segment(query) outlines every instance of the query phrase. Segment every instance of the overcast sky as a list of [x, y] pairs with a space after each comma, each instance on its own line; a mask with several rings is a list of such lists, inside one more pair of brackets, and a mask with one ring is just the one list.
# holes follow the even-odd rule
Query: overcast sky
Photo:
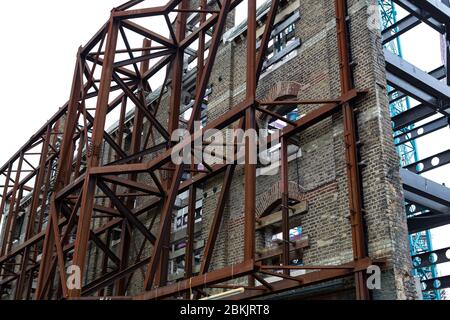
[[[0, 117], [1, 121], [0, 132], [0, 165], [4, 164], [68, 99], [77, 49], [80, 45], [85, 44], [108, 19], [111, 8], [122, 4], [126, 0], [67, 0], [63, 1], [45, 0], [23, 0], [19, 1], [3, 1], [2, 6], [2, 17], [0, 21], [0, 27], [2, 38], [2, 48], [0, 52], [0, 69], [2, 73], [0, 80]], [[406, 59], [425, 71], [429, 71], [441, 65], [440, 46], [439, 36], [427, 26], [421, 25], [402, 37], [403, 52]], [[450, 148], [449, 130], [448, 128], [418, 140], [419, 156], [422, 158]], [[450, 246], [450, 225], [437, 231], [433, 231], [433, 236], [435, 248]], [[448, 165], [423, 175], [439, 183], [445, 183], [450, 187], [450, 178]], [[164, 0], [146, 1], [154, 6], [167, 2]], [[450, 264], [445, 267], [445, 274], [450, 274]]]

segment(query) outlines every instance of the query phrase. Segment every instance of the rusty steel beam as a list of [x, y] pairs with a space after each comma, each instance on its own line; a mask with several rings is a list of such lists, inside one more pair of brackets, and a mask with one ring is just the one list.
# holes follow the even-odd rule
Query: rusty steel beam
[[[303, 286], [311, 285], [320, 283], [353, 275], [356, 272], [364, 272], [369, 266], [374, 264], [378, 265], [383, 264], [366, 258], [352, 262], [352, 269], [347, 268], [349, 264], [342, 265], [343, 268], [329, 269], [324, 269], [314, 272], [310, 272], [300, 276], [295, 277], [295, 279], [286, 279], [275, 282], [271, 282], [270, 285], [272, 288], [271, 290], [261, 291], [249, 290], [239, 295], [231, 297], [230, 300], [245, 300], [283, 292]], [[260, 269], [257, 265], [255, 269], [259, 270]], [[263, 290], [264, 285], [259, 287]], [[280, 277], [284, 276], [280, 273]], [[302, 284], [299, 284], [300, 280]]]
[[[344, 137], [347, 174], [347, 179], [349, 199], [349, 206], [352, 230], [353, 253], [355, 261], [359, 261], [367, 256], [367, 251], [365, 243], [362, 208], [362, 191], [358, 164], [357, 133], [356, 131], [357, 125], [354, 111], [350, 103], [344, 103], [342, 107], [343, 111], [344, 127]], [[347, 18], [347, 0], [335, 0], [339, 59], [340, 69], [341, 93], [343, 95], [348, 94], [353, 88], [352, 73], [350, 63], [350, 55], [349, 34]], [[365, 273], [361, 271], [355, 274], [355, 278], [356, 296], [358, 300], [366, 300], [370, 299], [369, 291], [366, 285]]]
[[258, 84], [263, 65], [266, 55], [267, 48], [269, 43], [274, 24], [280, 1], [281, 0], [273, 0], [265, 23], [265, 29], [263, 34], [257, 59], [256, 68], [256, 85]]
[[[58, 210], [56, 203], [55, 195], [70, 181], [72, 165], [73, 145], [73, 138], [75, 131], [77, 118], [78, 104], [84, 90], [82, 86], [82, 80], [81, 76], [83, 67], [81, 61], [80, 48], [77, 56], [72, 87], [67, 109], [67, 115], [65, 122], [64, 133], [60, 151], [57, 174], [54, 189], [50, 203], [50, 211], [54, 210]], [[56, 241], [60, 241], [60, 239], [55, 239], [54, 228], [51, 227], [53, 223], [52, 219], [59, 219], [59, 212], [50, 213], [48, 225], [46, 231], [40, 266], [37, 286], [35, 296], [36, 299], [43, 298], [45, 293], [45, 283], [51, 272], [50, 267], [52, 263], [53, 249]]]
[[[186, 236], [187, 238], [187, 242], [185, 254], [185, 278], [189, 278], [193, 276], [194, 243], [195, 221], [195, 215], [197, 190], [197, 186], [194, 182], [189, 188], [188, 211], [188, 219]], [[199, 35], [198, 42], [197, 65], [197, 73], [196, 86], [199, 86], [204, 68], [204, 54], [205, 48], [206, 32], [201, 31]], [[206, 13], [201, 13], [199, 21], [201, 25], [206, 19]], [[200, 5], [200, 9], [205, 9], [207, 4], [207, 0], [201, 0]], [[195, 169], [195, 162], [193, 157], [190, 169]], [[195, 177], [195, 174], [191, 172], [191, 177]], [[187, 299], [191, 298], [188, 294]]]
[[[281, 203], [282, 209], [282, 231], [283, 243], [282, 245], [283, 249], [282, 262], [283, 266], [289, 266], [290, 262], [290, 238], [289, 215], [289, 197], [288, 164], [288, 140], [285, 136], [281, 140], [281, 152], [280, 150], [281, 157], [280, 162], [281, 171], [281, 175], [280, 179], [282, 199]], [[284, 269], [283, 272], [286, 276], [290, 274], [289, 269]]]
[[195, 276], [161, 288], [153, 289], [133, 297], [136, 300], [143, 300], [160, 299], [175, 294], [187, 292], [193, 289], [199, 288], [223, 282], [232, 279], [237, 278], [251, 274], [254, 270], [254, 265], [253, 261], [248, 261], [235, 265], [234, 265], [210, 272], [204, 275]]
[[[172, 72], [168, 119], [168, 131], [173, 132], [179, 128], [180, 114], [180, 107], [182, 88], [182, 83], [184, 71], [184, 49], [178, 46], [172, 62]], [[163, 239], [156, 279], [156, 286], [163, 286], [167, 283], [169, 256], [170, 234], [171, 224], [169, 223], [164, 227], [166, 228], [163, 232]], [[185, 38], [187, 27], [186, 29], [187, 15], [185, 12], [179, 12], [175, 21], [175, 32], [173, 42], [178, 44], [182, 40]], [[173, 177], [171, 172], [166, 176], [165, 176], [162, 182], [168, 190], [170, 186]], [[188, 8], [188, 0], [182, 0], [179, 8], [184, 9]], [[169, 138], [169, 145], [172, 146], [172, 142]], [[169, 25], [170, 30], [173, 30], [170, 24]], [[173, 165], [169, 164], [170, 168], [174, 167]]]
[[[120, 174], [135, 172], [146, 172], [155, 170], [170, 161], [173, 150], [169, 149], [154, 159], [148, 162], [134, 164], [120, 165], [114, 165], [92, 168], [90, 172], [93, 175]], [[202, 130], [202, 134], [207, 130], [213, 128], [222, 129], [233, 123], [241, 117], [250, 106], [252, 102], [245, 100], [226, 113], [221, 117], [210, 122]], [[188, 144], [193, 142], [193, 138], [191, 137], [180, 142], [177, 146], [182, 148]], [[331, 110], [335, 112], [337, 110]]]
[[[196, 88], [192, 115], [186, 127], [193, 134], [193, 122], [199, 119], [201, 108], [228, 15], [242, 0], [225, 0], [217, 2], [219, 10], [207, 8], [207, 0], [202, 0], [199, 8], [189, 9], [187, 0], [171, 0], [164, 7], [133, 9], [142, 0], [134, 0], [114, 9], [109, 20], [78, 53], [69, 102], [0, 170], [7, 177], [0, 207], [2, 215], [7, 199], [11, 200], [8, 230], [8, 245], [15, 222], [14, 215], [25, 191], [32, 191], [32, 208], [24, 242], [0, 255], [0, 266], [3, 270], [0, 286], [17, 281], [16, 298], [30, 297], [33, 278], [39, 278], [35, 298], [78, 298], [83, 294], [105, 294], [107, 285], [114, 285], [115, 299], [123, 299], [129, 285], [132, 273], [145, 266], [144, 292], [134, 298], [141, 299], [167, 298], [180, 293], [200, 292], [202, 287], [227, 287], [223, 283], [230, 279], [248, 276], [247, 290], [241, 297], [256, 297], [338, 277], [355, 274], [358, 299], [367, 298], [363, 285], [362, 266], [368, 263], [365, 252], [360, 195], [359, 174], [357, 166], [356, 131], [352, 102], [362, 94], [352, 86], [346, 18], [346, 4], [344, 0], [336, 0], [337, 31], [342, 90], [340, 98], [304, 101], [288, 101], [292, 104], [325, 104], [296, 121], [286, 121], [289, 125], [281, 131], [281, 172], [283, 249], [281, 282], [268, 283], [258, 273], [271, 273], [266, 267], [254, 265], [255, 247], [256, 152], [256, 143], [247, 136], [245, 142], [244, 187], [244, 263], [217, 270], [208, 270], [236, 164], [206, 166], [207, 170], [199, 172], [194, 164], [173, 165], [170, 158], [175, 146], [170, 141], [170, 134], [179, 127], [181, 94], [184, 68], [184, 50], [198, 39]], [[343, 111], [354, 253], [355, 260], [350, 267], [328, 266], [313, 274], [294, 279], [289, 274], [289, 204], [287, 147], [294, 135], [341, 110]], [[201, 133], [211, 128], [224, 129], [239, 120], [242, 128], [257, 129], [255, 113], [263, 105], [271, 105], [276, 102], [260, 102], [256, 100], [256, 90], [280, 1], [272, 1], [265, 23], [260, 49], [256, 51], [256, 0], [248, 0], [246, 99], [206, 125]], [[203, 257], [199, 276], [194, 276], [193, 263], [196, 190], [202, 183], [225, 171], [225, 177]], [[185, 279], [167, 286], [168, 247], [175, 200], [179, 193], [189, 189], [189, 214], [187, 234]], [[93, 241], [102, 251], [101, 275], [81, 288], [69, 290], [66, 286], [64, 265], [69, 251], [74, 251], [72, 263], [79, 266], [84, 276], [89, 241]], [[163, 15], [169, 28], [170, 39], [131, 21], [139, 17], [150, 17]], [[147, 81], [166, 66], [166, 75], [158, 99], [148, 107], [144, 92], [152, 91]], [[135, 105], [130, 148], [124, 151], [126, 106], [127, 98]], [[158, 213], [154, 213], [149, 229], [137, 217], [163, 202], [157, 235], [150, 232]], [[105, 131], [106, 115], [120, 104], [121, 111], [116, 137]], [[169, 113], [167, 128], [157, 119], [157, 112], [168, 83]], [[130, 249], [134, 239], [134, 227], [145, 235], [135, 262], [128, 263]], [[112, 229], [121, 226], [119, 258], [109, 249]], [[35, 166], [24, 157], [27, 151], [43, 142], [39, 165]], [[144, 37], [142, 48], [131, 49], [124, 28]], [[19, 273], [8, 275], [7, 264], [18, 255], [22, 255]], [[186, 35], [188, 13], [199, 15], [198, 27]], [[56, 142], [59, 135], [59, 118], [64, 120], [61, 147], [41, 137], [50, 134]], [[45, 198], [51, 193], [49, 221], [45, 230], [41, 230], [46, 204]], [[95, 117], [86, 111], [85, 100], [96, 97]], [[138, 173], [149, 173], [155, 186], [138, 182]], [[104, 143], [110, 144], [113, 161], [102, 159]], [[147, 240], [152, 244], [151, 256], [141, 259]], [[27, 163], [33, 170], [12, 167], [16, 160]], [[126, 49], [115, 50], [119, 33], [123, 38]], [[173, 30], [168, 18], [171, 11], [178, 14]], [[129, 59], [114, 61], [118, 53], [128, 53]], [[94, 79], [95, 66], [102, 67], [100, 80]], [[143, 140], [144, 118], [148, 119], [148, 134]], [[167, 141], [157, 144], [153, 129]], [[120, 90], [119, 96], [109, 103], [110, 92]], [[193, 142], [191, 136], [176, 145], [182, 147]], [[36, 176], [35, 187], [31, 190], [25, 183]], [[119, 267], [110, 272], [107, 268], [109, 259]], [[68, 242], [69, 233], [76, 231], [75, 243]], [[207, 47], [206, 35], [212, 28], [213, 36]], [[191, 179], [181, 182], [183, 172], [190, 173]], [[145, 200], [138, 209], [135, 203], [138, 196]], [[83, 157], [87, 157], [87, 170], [82, 169]], [[143, 161], [146, 154], [155, 156], [148, 162]], [[208, 46], [209, 55], [205, 63], [204, 52]], [[149, 60], [154, 58], [161, 59], [151, 66]], [[164, 170], [166, 180], [156, 176]], [[37, 208], [41, 202], [43, 207], [37, 218]], [[254, 286], [255, 279], [263, 284], [260, 288]], [[32, 172], [21, 180], [20, 173]], [[92, 218], [101, 225], [92, 227]], [[38, 229], [34, 229], [34, 219], [38, 219]], [[35, 260], [40, 252], [42, 256], [40, 263]], [[85, 126], [76, 126], [80, 118]], [[96, 195], [97, 186], [104, 194]], [[85, 155], [82, 151], [84, 144], [88, 147]], [[135, 51], [142, 51], [139, 57], [134, 56]], [[86, 61], [94, 63], [92, 71]], [[106, 214], [93, 216], [94, 211]], [[117, 192], [119, 187], [128, 192]], [[159, 43], [152, 48], [151, 41]], [[51, 181], [54, 172], [57, 180]], [[92, 128], [92, 138], [87, 135]], [[106, 243], [101, 239], [101, 235], [106, 237]], [[16, 179], [10, 177], [15, 171]]]
[[138, 220], [128, 207], [124, 204], [121, 201], [105, 183], [101, 179], [97, 180], [97, 184], [102, 191], [108, 196], [116, 207], [125, 217], [127, 221], [128, 221], [135, 227], [152, 243], [154, 243], [156, 238], [145, 226], [140, 220]]
[[[40, 201], [41, 189], [44, 183], [45, 174], [46, 170], [45, 164], [48, 156], [49, 147], [50, 143], [50, 133], [52, 127], [48, 126], [46, 134], [44, 138], [41, 152], [39, 168], [38, 174], [36, 179], [34, 189], [29, 217], [26, 229], [25, 237], [24, 241], [27, 241], [34, 233], [35, 227], [35, 219]], [[23, 254], [21, 264], [21, 271], [16, 290], [15, 299], [22, 299], [25, 282], [26, 272], [28, 266], [31, 247], [26, 247]]]
[[[169, 132], [173, 132], [174, 130], [178, 129], [179, 125], [181, 93], [182, 89], [182, 85], [184, 57], [184, 52], [183, 48], [178, 47], [174, 55], [174, 59], [172, 63], [173, 64], [172, 69], [171, 92], [170, 96], [168, 121], [168, 128]], [[187, 17], [186, 13], [182, 12], [178, 14], [175, 22], [176, 28], [176, 32], [175, 36], [174, 41], [178, 42], [184, 39], [186, 34], [186, 23]], [[188, 7], [188, 3], [187, 0], [182, 0], [181, 4], [181, 8], [184, 9]]]
[[[2, 218], [5, 212], [6, 203], [8, 195], [8, 191], [10, 186], [11, 174], [13, 162], [9, 162], [7, 168], [7, 172], [5, 176], [6, 177], [5, 181], [5, 185], [3, 187], [3, 193], [0, 205], [0, 219]], [[13, 181], [12, 181], [13, 183], [15, 182]]]
[[[251, 134], [245, 137], [245, 153], [244, 176], [244, 261], [254, 261], [255, 257], [255, 224], [256, 202], [256, 152], [257, 154], [256, 137]], [[246, 83], [246, 98], [250, 101], [255, 101], [256, 97], [256, 4], [256, 0], [248, 0], [248, 26], [247, 30]], [[256, 128], [255, 102], [246, 109], [245, 118], [245, 129], [248, 131], [254, 131]], [[254, 283], [254, 278], [249, 275], [248, 282], [251, 287]]]
[[[127, 219], [122, 220], [119, 251], [120, 261], [119, 270], [123, 270], [127, 268], [130, 245], [131, 241], [132, 225], [135, 225], [153, 244], [155, 240], [153, 234], [145, 228], [141, 222], [132, 214], [131, 209], [133, 209], [136, 197], [131, 196], [127, 197], [125, 206], [115, 194], [117, 187], [117, 182], [121, 182], [116, 180], [113, 190], [110, 190], [105, 184], [103, 192], [110, 192], [109, 198], [112, 206], [115, 205]], [[144, 115], [141, 109], [136, 106], [133, 122], [133, 128], [131, 146], [131, 153], [136, 155], [141, 149], [141, 132], [143, 125]], [[139, 93], [140, 103], [146, 106], [145, 98], [142, 93], [148, 88], [144, 84], [145, 80], [142, 79], [142, 74], [149, 70], [150, 59], [144, 59], [140, 65], [140, 70], [135, 63], [133, 65], [137, 74], [141, 75], [141, 80], [139, 84]], [[132, 183], [126, 182], [130, 192], [145, 189], [145, 187], [139, 187], [137, 181], [137, 174], [130, 174], [129, 178]], [[120, 279], [116, 284], [115, 291], [116, 295], [121, 295], [125, 294], [125, 279]], [[129, 46], [123, 27], [120, 27], [120, 31], [127, 47], [128, 51], [130, 51]], [[143, 48], [151, 46], [151, 40], [145, 38], [142, 43]], [[146, 49], [142, 51], [142, 55], [151, 54], [150, 50]], [[120, 128], [120, 140], [122, 143], [123, 137], [123, 128]], [[133, 58], [133, 53], [129, 52], [130, 57]], [[125, 185], [124, 180], [121, 185]], [[135, 161], [139, 161], [138, 157]], [[113, 179], [118, 179], [113, 177]]]
[[[188, 211], [188, 219], [186, 237], [187, 235], [187, 242], [185, 254], [185, 278], [191, 278], [193, 274], [194, 254], [194, 241], [196, 206], [197, 186], [194, 182], [189, 188]], [[199, 34], [198, 40], [197, 63], [197, 73], [196, 86], [199, 87], [204, 68], [206, 41], [206, 32], [202, 30]], [[206, 20], [206, 13], [202, 12], [200, 15], [199, 22], [201, 26]], [[200, 10], [206, 9], [207, 4], [207, 0], [201, 0], [200, 5]], [[191, 169], [195, 169], [195, 162], [193, 157], [192, 160]], [[191, 173], [191, 177], [195, 177], [195, 173]], [[189, 294], [187, 294], [187, 299], [191, 298]]]
[[[17, 195], [19, 188], [19, 184], [24, 155], [23, 151], [19, 158], [18, 164], [14, 181], [11, 198], [10, 200], [7, 219], [6, 219], [4, 235], [0, 252], [1, 257], [9, 251], [12, 240], [13, 225], [15, 221], [16, 210], [17, 206], [17, 199], [19, 200], [21, 199]], [[9, 171], [14, 172], [14, 169]]]
[[[103, 64], [101, 80], [99, 91], [99, 96], [97, 101], [96, 114], [93, 130], [91, 149], [91, 153], [88, 158], [88, 169], [98, 165], [100, 161], [103, 134], [108, 106], [109, 94], [109, 89], [111, 84], [113, 71], [113, 65], [118, 35], [119, 23], [115, 21], [111, 18], [109, 23], [104, 64]], [[93, 200], [96, 183], [96, 178], [89, 176], [84, 180], [82, 205], [80, 209], [80, 216], [78, 222], [75, 246], [75, 250], [73, 260], [73, 265], [79, 267], [81, 276], [84, 274], [85, 264], [85, 259], [87, 251], [87, 245], [89, 237], [90, 223], [94, 198]], [[81, 292], [81, 288], [69, 290], [69, 297], [75, 297], [79, 296]]]
[[138, 178], [132, 177], [129, 179], [122, 178], [114, 176], [102, 176], [102, 180], [113, 183], [116, 185], [120, 185], [129, 188], [130, 190], [134, 190], [141, 191], [150, 195], [161, 196], [159, 197], [163, 196], [160, 191], [159, 189], [144, 183], [138, 182], [135, 180]]

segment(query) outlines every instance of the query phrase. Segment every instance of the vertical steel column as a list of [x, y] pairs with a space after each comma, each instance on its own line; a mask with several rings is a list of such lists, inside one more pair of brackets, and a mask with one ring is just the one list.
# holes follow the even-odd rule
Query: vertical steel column
[[[256, 191], [256, 159], [254, 159], [256, 144], [247, 134], [245, 144], [245, 165], [244, 169], [245, 179], [245, 188], [244, 211], [245, 220], [244, 225], [244, 261], [254, 260], [255, 250], [255, 213]], [[248, 18], [247, 41], [247, 64], [246, 87], [246, 96], [248, 100], [255, 101], [256, 89], [256, 0], [248, 0]], [[246, 110], [245, 121], [245, 126], [246, 130], [253, 130], [256, 128], [255, 111], [255, 106], [253, 105]]]
[[83, 152], [82, 151], [85, 144], [85, 134], [81, 134], [78, 143], [78, 150], [76, 162], [74, 170], [74, 179], [76, 179], [80, 176], [81, 164], [83, 156]]
[[[126, 113], [127, 102], [127, 98], [126, 95], [124, 95], [121, 102], [120, 113], [119, 119], [118, 126], [116, 141], [117, 145], [121, 148], [123, 147], [123, 141], [124, 129]], [[122, 287], [121, 281], [117, 281], [114, 290], [115, 288], [115, 295], [119, 295], [120, 288]], [[115, 185], [112, 185], [112, 190], [115, 194], [116, 193], [117, 189], [117, 184], [113, 184]], [[109, 198], [109, 207], [112, 208], [114, 207], [114, 203]], [[115, 160], [119, 160], [121, 158], [120, 157], [117, 153], [115, 156]], [[106, 271], [106, 267], [102, 270]]]
[[[289, 222], [289, 205], [288, 198], [289, 200], [288, 189], [288, 138], [283, 137], [281, 141], [281, 177], [280, 181], [281, 185], [282, 201], [281, 205], [282, 207], [282, 223], [283, 245], [283, 257], [282, 263], [286, 268], [290, 263], [289, 251], [290, 247], [290, 237], [289, 233], [290, 229]], [[288, 269], [283, 269], [283, 273], [289, 275], [291, 271]]]
[[[169, 119], [168, 130], [170, 135], [179, 126], [180, 106], [181, 100], [182, 82], [184, 59], [184, 49], [178, 46], [173, 63], [172, 79], [171, 84], [170, 106], [169, 113]], [[187, 17], [186, 12], [180, 12], [176, 19], [176, 39], [173, 41], [180, 42], [185, 38], [186, 30], [186, 23]], [[181, 10], [186, 10], [188, 6], [187, 0], [182, 0], [180, 7]]]
[[[64, 126], [64, 133], [59, 155], [57, 173], [54, 189], [50, 200], [50, 204], [56, 201], [55, 195], [69, 182], [71, 174], [71, 169], [73, 158], [73, 137], [75, 132], [78, 108], [78, 103], [81, 96], [81, 85], [82, 79], [80, 79], [80, 60], [81, 58], [80, 53], [81, 49], [79, 49], [75, 66], [70, 97], [67, 109], [67, 113]], [[52, 214], [51, 210], [59, 210], [56, 205], [50, 205], [50, 210], [42, 252], [41, 261], [38, 274], [38, 281], [35, 296], [36, 299], [42, 299], [45, 292], [46, 282], [50, 277], [52, 273], [52, 262], [55, 242], [61, 239], [55, 239], [52, 226], [52, 217], [59, 217], [59, 212], [56, 212], [56, 215]], [[49, 164], [44, 191], [46, 195], [50, 187], [51, 171], [51, 164]], [[40, 225], [38, 229], [41, 229], [45, 204], [44, 200], [41, 210]], [[59, 120], [55, 125], [55, 131], [59, 130], [60, 125]], [[53, 145], [56, 145], [56, 136], [54, 136]]]
[[[119, 145], [122, 149], [123, 147], [123, 141], [124, 129], [126, 113], [127, 102], [127, 98], [126, 95], [124, 95], [121, 102], [121, 106], [119, 120], [117, 135], [117, 145]], [[115, 159], [118, 160], [120, 159], [120, 156], [116, 154]]]
[[[80, 270], [81, 279], [83, 279], [85, 264], [85, 260], [87, 252], [94, 197], [96, 186], [96, 177], [89, 175], [89, 170], [93, 167], [98, 166], [100, 162], [102, 143], [104, 132], [105, 122], [108, 109], [109, 93], [112, 80], [113, 66], [118, 36], [119, 22], [115, 20], [112, 16], [109, 22], [108, 33], [100, 84], [93, 129], [91, 153], [88, 160], [87, 174], [83, 186], [82, 205], [80, 209], [80, 214], [77, 227], [76, 239], [74, 249], [73, 265], [78, 266]], [[79, 297], [81, 293], [81, 288], [77, 289], [69, 290], [69, 297]]]
[[9, 251], [12, 239], [13, 228], [15, 217], [15, 213], [17, 205], [17, 197], [18, 192], [20, 187], [19, 183], [20, 181], [20, 177], [22, 169], [24, 155], [24, 151], [22, 151], [19, 158], [18, 165], [16, 169], [16, 173], [10, 201], [9, 204], [8, 214], [5, 226], [5, 231], [2, 244], [1, 252], [0, 256], [2, 256]]
[[[126, 95], [123, 95], [121, 103], [120, 112], [116, 141], [117, 145], [121, 148], [123, 148], [124, 125], [125, 125], [126, 110], [127, 104], [127, 99]], [[124, 287], [121, 282], [122, 281], [116, 281], [115, 288], [114, 286], [115, 294], [120, 296], [119, 292], [123, 289], [120, 288]], [[116, 193], [117, 189], [117, 184], [113, 184], [115, 185], [112, 185], [112, 190], [115, 194]], [[112, 208], [114, 207], [114, 203], [109, 198], [109, 207]], [[120, 155], [116, 154], [115, 156], [115, 160], [119, 160], [120, 159]], [[103, 270], [106, 272], [106, 265]], [[110, 236], [111, 232], [109, 232], [108, 237]], [[121, 259], [121, 263], [122, 265], [122, 261]], [[103, 292], [102, 290], [101, 293]]]
[[[24, 241], [26, 241], [34, 234], [35, 228], [35, 222], [37, 210], [39, 206], [40, 201], [41, 189], [43, 185], [46, 169], [46, 164], [48, 156], [48, 152], [50, 143], [51, 126], [49, 125], [46, 132], [45, 137], [43, 137], [43, 142], [39, 164], [39, 168], [36, 179], [33, 192], [32, 201], [29, 217], [26, 229], [26, 232]], [[15, 295], [15, 299], [22, 299], [29, 258], [31, 246], [27, 246], [24, 250], [22, 257], [20, 275], [17, 283], [17, 287]], [[45, 199], [45, 195], [43, 195], [43, 202]], [[30, 270], [30, 278], [32, 274]]]
[[[346, 155], [348, 185], [350, 214], [352, 229], [352, 236], [354, 257], [355, 261], [362, 259], [367, 255], [364, 236], [364, 231], [362, 213], [362, 192], [360, 184], [360, 179], [357, 155], [357, 147], [356, 143], [357, 139], [355, 115], [352, 106], [348, 103], [343, 104], [344, 132]], [[347, 17], [347, 5], [346, 0], [335, 0], [337, 27], [338, 44], [340, 64], [341, 95], [346, 95], [353, 87], [350, 63], [350, 52], [348, 28], [346, 19]], [[356, 296], [358, 300], [365, 300], [370, 299], [370, 297], [366, 284], [364, 271], [355, 273], [355, 278]]]
[[[195, 212], [196, 206], [197, 186], [194, 182], [189, 188], [188, 212], [187, 235], [186, 234], [187, 240], [185, 255], [185, 278], [190, 278], [193, 274], [193, 268], [194, 264], [193, 260], [194, 256]], [[201, 76], [203, 72], [204, 64], [205, 38], [205, 33], [203, 30], [199, 35], [197, 55], [197, 72], [196, 87], [198, 87], [201, 80]], [[200, 15], [200, 25], [206, 21], [206, 13], [202, 12]], [[191, 171], [191, 175], [194, 175], [195, 164], [194, 157], [192, 157]], [[206, 0], [201, 0], [200, 7], [201, 10], [206, 10]]]
[[[169, 114], [168, 131], [170, 134], [179, 127], [180, 112], [182, 88], [184, 63], [184, 49], [178, 46], [173, 63]], [[163, 242], [160, 260], [157, 273], [156, 282], [157, 286], [163, 286], [167, 283], [168, 270], [171, 223], [168, 223], [165, 231], [163, 234]], [[184, 11], [178, 13], [176, 20], [176, 38], [174, 42], [178, 43], [185, 38], [186, 32], [187, 15]], [[172, 174], [169, 172], [165, 181], [165, 187], [169, 189], [172, 179]], [[186, 10], [188, 7], [188, 0], [182, 0], [180, 7], [181, 10]], [[169, 146], [172, 144], [169, 141]], [[174, 168], [171, 164], [170, 167]]]
[[[8, 165], [8, 170], [6, 176], [5, 184], [1, 201], [0, 206], [0, 221], [2, 221], [3, 216], [5, 213], [5, 207], [6, 207], [8, 191], [10, 186], [10, 183], [12, 168], [13, 163], [11, 161]], [[0, 245], [3, 245], [3, 242], [1, 238], [0, 240], [1, 241]], [[0, 254], [1, 257], [3, 255], [1, 254]], [[0, 251], [1, 253], [1, 248]], [[1, 233], [1, 229], [0, 231]]]
[[[23, 162], [24, 152], [22, 151], [20, 155], [19, 161], [14, 181], [11, 197], [9, 204], [8, 214], [6, 218], [3, 238], [2, 240], [2, 244], [0, 252], [0, 257], [7, 253], [8, 251], [11, 225], [15, 215], [14, 213], [15, 199], [17, 191], [19, 184], [21, 167]], [[13, 161], [9, 165], [7, 177], [5, 184], [4, 196], [2, 200], [2, 206], [5, 206], [6, 202], [6, 197], [8, 193], [7, 191], [9, 183], [10, 175], [13, 170]], [[2, 265], [0, 268], [0, 278], [3, 278], [4, 274], [1, 268], [6, 266]], [[0, 289], [4, 290], [2, 286]]]

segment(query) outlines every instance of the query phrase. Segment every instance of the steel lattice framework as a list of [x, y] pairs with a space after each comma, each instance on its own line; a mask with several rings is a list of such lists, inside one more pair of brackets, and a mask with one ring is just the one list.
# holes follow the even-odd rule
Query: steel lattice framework
[[[188, 131], [193, 132], [194, 121], [199, 118], [201, 105], [218, 50], [228, 14], [243, 0], [201, 1], [199, 8], [190, 8], [187, 0], [172, 0], [162, 7], [144, 7], [152, 1], [132, 0], [112, 10], [110, 20], [78, 51], [69, 101], [0, 169], [6, 180], [3, 190], [0, 212], [5, 215], [5, 231], [0, 254], [0, 291], [10, 291], [16, 299], [56, 299], [106, 296], [106, 287], [113, 286], [112, 299], [151, 299], [177, 297], [181, 292], [187, 298], [203, 296], [205, 288], [224, 283], [233, 278], [248, 277], [248, 290], [234, 298], [252, 298], [354, 274], [357, 299], [369, 299], [363, 272], [368, 266], [378, 262], [367, 257], [362, 220], [361, 189], [358, 169], [355, 116], [352, 105], [364, 92], [353, 88], [349, 54], [346, 0], [335, 0], [341, 88], [333, 98], [308, 101], [289, 101], [290, 105], [317, 104], [323, 105], [296, 121], [291, 121], [281, 132], [282, 231], [284, 239], [289, 239], [287, 148], [294, 135], [336, 113], [343, 112], [349, 200], [354, 258], [345, 265], [289, 267], [289, 241], [283, 243], [282, 266], [269, 266], [255, 263], [255, 209], [256, 165], [245, 162], [244, 259], [241, 263], [216, 270], [210, 270], [210, 262], [222, 213], [236, 164], [215, 165], [201, 172], [188, 165], [176, 165], [170, 161], [173, 148], [194, 142], [190, 138], [175, 145], [170, 140], [171, 133], [179, 127], [180, 107], [184, 51], [197, 40], [197, 82], [192, 115], [187, 123]], [[222, 173], [223, 183], [199, 274], [194, 274], [192, 266], [194, 210], [190, 210], [187, 235], [185, 279], [171, 285], [167, 281], [167, 241], [176, 197], [181, 191], [188, 190], [190, 207], [194, 209], [196, 185]], [[256, 0], [248, 0], [246, 94], [244, 100], [213, 121], [207, 122], [203, 130], [233, 126], [248, 129], [256, 128], [255, 112], [265, 112], [274, 117], [282, 117], [264, 107], [276, 102], [257, 100], [255, 95], [273, 25], [280, 1], [274, 0], [267, 15], [260, 47], [256, 50]], [[89, 271], [85, 267], [89, 245], [97, 246], [102, 251], [104, 271], [101, 276], [84, 284], [82, 289], [67, 287], [66, 266], [80, 266], [83, 280]], [[160, 71], [165, 69], [166, 75], [160, 97], [167, 88], [170, 93], [168, 124], [157, 121], [160, 98], [149, 104], [145, 93], [152, 92], [149, 82]], [[32, 208], [27, 213], [26, 235], [21, 244], [12, 247], [14, 227], [21, 213], [19, 208], [26, 192]], [[135, 106], [130, 153], [123, 152], [124, 116], [127, 104]], [[130, 275], [141, 267], [145, 267], [144, 292], [134, 297], [126, 296]], [[158, 231], [155, 235], [137, 217], [155, 206], [161, 206]], [[143, 18], [164, 17], [170, 32], [169, 38], [139, 24]], [[104, 130], [107, 118], [115, 108], [121, 110], [117, 140]], [[145, 237], [137, 260], [129, 261], [130, 245], [137, 232]], [[117, 256], [101, 237], [109, 238], [113, 229], [120, 229], [120, 250]], [[132, 48], [126, 37], [130, 32], [142, 38], [143, 48]], [[105, 143], [114, 151], [114, 161], [105, 164], [102, 154]], [[187, 16], [198, 12], [198, 27], [188, 31]], [[148, 174], [154, 183], [145, 185], [137, 180], [137, 174]], [[290, 271], [295, 268], [315, 271], [296, 277], [290, 276]], [[276, 283], [267, 283], [260, 274], [270, 274], [282, 278]], [[245, 139], [246, 158], [257, 147]], [[135, 207], [135, 197], [146, 197], [146, 207]], [[150, 122], [149, 134], [143, 135], [143, 120]], [[150, 242], [151, 254], [144, 259], [143, 249]], [[40, 158], [37, 166], [30, 164], [32, 155]], [[190, 179], [182, 181], [182, 174], [190, 174]], [[106, 199], [103, 206], [95, 201], [100, 198]], [[99, 212], [108, 219], [96, 219]], [[120, 38], [126, 47], [117, 47]], [[144, 161], [145, 155], [152, 155], [153, 159]], [[111, 270], [105, 267], [112, 262], [115, 267]], [[255, 279], [263, 285], [254, 288]], [[169, 17], [175, 13], [177, 18], [172, 22]], [[283, 275], [270, 270], [284, 270]], [[203, 55], [207, 47], [209, 51], [207, 58]], [[34, 188], [26, 186], [34, 180]], [[37, 278], [37, 288], [31, 288]], [[207, 32], [212, 38], [206, 41]]]

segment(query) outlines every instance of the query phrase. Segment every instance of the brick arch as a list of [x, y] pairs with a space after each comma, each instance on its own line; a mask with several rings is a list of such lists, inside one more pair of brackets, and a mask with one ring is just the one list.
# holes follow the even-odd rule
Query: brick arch
[[[281, 203], [282, 194], [281, 191], [281, 182], [279, 181], [272, 186], [272, 187], [256, 197], [256, 218], [260, 218], [267, 211], [275, 206], [279, 203]], [[293, 181], [288, 181], [289, 198], [298, 201], [303, 201], [305, 194], [304, 188], [295, 182]]]
[[[280, 81], [271, 86], [264, 100], [267, 101], [279, 101], [291, 99], [296, 99], [302, 87], [300, 83], [293, 81]], [[264, 120], [268, 116], [264, 113], [260, 112], [258, 115], [259, 120]], [[276, 106], [271, 106], [266, 108], [272, 111], [276, 109]]]

